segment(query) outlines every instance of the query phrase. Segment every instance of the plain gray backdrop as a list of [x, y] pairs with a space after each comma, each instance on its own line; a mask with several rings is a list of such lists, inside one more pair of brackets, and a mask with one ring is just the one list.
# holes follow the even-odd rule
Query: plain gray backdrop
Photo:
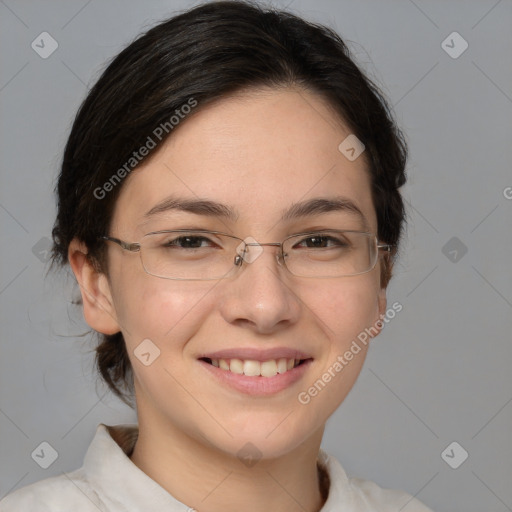
[[[389, 305], [398, 300], [404, 308], [371, 345], [366, 364], [352, 392], [328, 422], [322, 447], [338, 458], [349, 474], [370, 479], [382, 486], [404, 489], [438, 511], [493, 512], [512, 511], [512, 335], [512, 274], [510, 268], [512, 249], [512, 0], [453, 1], [411, 0], [275, 0], [272, 4], [334, 28], [349, 43], [359, 64], [382, 86], [410, 143], [409, 181], [403, 190], [410, 218], [401, 257], [388, 292]], [[0, 151], [1, 164], [0, 219], [2, 247], [0, 274], [1, 347], [0, 372], [0, 496], [29, 483], [78, 468], [98, 424], [134, 423], [135, 413], [109, 394], [93, 373], [93, 341], [77, 307], [72, 305], [73, 281], [65, 271], [45, 277], [48, 244], [55, 213], [53, 190], [65, 142], [76, 110], [108, 60], [143, 31], [178, 10], [190, 7], [196, 2], [152, 0], [143, 2], [112, 0], [33, 1], [1, 0]], [[42, 469], [31, 455], [46, 441], [59, 455], [49, 469]]]

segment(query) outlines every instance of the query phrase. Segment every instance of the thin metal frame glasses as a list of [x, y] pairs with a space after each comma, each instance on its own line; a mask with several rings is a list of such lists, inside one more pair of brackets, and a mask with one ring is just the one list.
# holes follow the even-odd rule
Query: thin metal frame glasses
[[331, 229], [298, 233], [287, 237], [280, 243], [260, 243], [251, 237], [244, 239], [225, 233], [217, 231], [186, 229], [156, 231], [144, 235], [140, 242], [127, 242], [114, 237], [103, 236], [99, 239], [116, 243], [125, 250], [139, 253], [143, 268], [146, 273], [160, 278], [176, 280], [216, 280], [230, 277], [241, 267], [243, 262], [250, 263], [256, 260], [263, 251], [263, 246], [274, 246], [280, 249], [276, 254], [278, 264], [285, 267], [292, 275], [300, 277], [325, 278], [347, 277], [366, 273], [372, 270], [378, 261], [379, 250], [391, 254], [392, 245], [379, 243], [375, 234], [361, 231]]

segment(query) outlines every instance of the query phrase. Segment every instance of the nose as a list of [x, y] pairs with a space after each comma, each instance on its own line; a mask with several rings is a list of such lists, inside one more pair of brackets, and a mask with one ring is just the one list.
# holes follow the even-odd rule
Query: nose
[[[229, 323], [250, 328], [258, 333], [269, 334], [290, 326], [299, 320], [301, 309], [301, 302], [293, 287], [293, 283], [289, 274], [279, 260], [281, 256], [279, 249], [280, 244], [270, 243], [266, 244], [248, 244], [248, 252], [235, 258], [235, 264], [241, 266], [234, 276], [224, 282], [224, 292], [219, 306], [222, 317]], [[274, 246], [267, 249], [263, 246]]]

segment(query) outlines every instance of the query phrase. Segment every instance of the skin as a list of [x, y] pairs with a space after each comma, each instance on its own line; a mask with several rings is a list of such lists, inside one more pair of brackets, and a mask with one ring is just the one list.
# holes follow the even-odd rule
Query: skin
[[[262, 255], [231, 278], [217, 281], [172, 281], [145, 274], [138, 254], [122, 250], [118, 245], [109, 243], [108, 276], [95, 270], [86, 258], [87, 248], [77, 239], [69, 247], [69, 260], [82, 290], [85, 319], [94, 330], [107, 334], [122, 331], [134, 371], [139, 427], [139, 437], [130, 460], [180, 501], [202, 512], [218, 512], [228, 510], [318, 512], [324, 503], [319, 490], [316, 461], [326, 421], [346, 397], [359, 374], [366, 355], [366, 347], [306, 406], [297, 400], [298, 393], [307, 389], [346, 351], [360, 332], [376, 323], [387, 307], [385, 289], [380, 286], [380, 265], [363, 275], [332, 279], [307, 279], [293, 276], [277, 264], [274, 247], [265, 247]], [[139, 241], [145, 233], [160, 229], [201, 228], [233, 233], [243, 239], [249, 235], [261, 242], [281, 241], [285, 236], [312, 228], [363, 229], [356, 216], [346, 212], [326, 213], [279, 223], [281, 212], [295, 202], [314, 197], [344, 196], [354, 202], [365, 215], [372, 233], [378, 230], [364, 154], [351, 163], [337, 148], [350, 132], [321, 97], [298, 88], [248, 90], [199, 109], [175, 129], [165, 145], [125, 180], [115, 208], [109, 235], [131, 242]], [[315, 359], [302, 379], [285, 390], [268, 397], [248, 396], [218, 383], [196, 361], [200, 353], [234, 347], [294, 347], [309, 353]], [[175, 211], [163, 212], [146, 221], [143, 214], [171, 193], [193, 199], [200, 198], [221, 202], [240, 212], [236, 221]], [[137, 346], [148, 337], [162, 352], [150, 366], [144, 366], [133, 354]], [[263, 455], [253, 467], [245, 467], [236, 454], [250, 440]]]

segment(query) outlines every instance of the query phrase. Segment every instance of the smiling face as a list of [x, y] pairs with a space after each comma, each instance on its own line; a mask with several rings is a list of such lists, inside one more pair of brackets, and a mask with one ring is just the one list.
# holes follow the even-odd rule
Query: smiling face
[[[269, 246], [251, 263], [245, 262], [230, 278], [210, 281], [177, 281], [151, 276], [144, 271], [138, 254], [108, 243], [109, 280], [102, 276], [99, 286], [106, 298], [101, 309], [84, 299], [84, 312], [89, 325], [105, 333], [122, 330], [134, 372], [139, 421], [186, 435], [207, 447], [234, 454], [249, 440], [267, 457], [277, 457], [320, 435], [329, 416], [335, 411], [356, 381], [366, 354], [366, 346], [306, 405], [297, 396], [312, 386], [348, 349], [359, 333], [374, 324], [385, 310], [385, 292], [380, 286], [380, 262], [369, 272], [355, 276], [326, 279], [295, 277], [276, 261], [277, 248]], [[204, 108], [182, 123], [149, 162], [134, 170], [126, 180], [117, 201], [109, 235], [130, 242], [140, 241], [148, 232], [173, 229], [201, 229], [219, 231], [262, 242], [279, 242], [288, 236], [305, 231], [339, 229], [377, 232], [376, 216], [371, 197], [370, 181], [363, 155], [351, 162], [337, 148], [350, 133], [325, 102], [313, 93], [291, 89], [264, 89], [231, 96]], [[200, 359], [206, 355], [266, 360], [292, 357], [296, 349], [308, 363], [271, 379], [285, 383], [265, 391], [242, 381], [269, 377], [234, 377], [234, 386], [223, 371]], [[160, 355], [147, 366], [133, 354], [144, 339], [159, 348]], [[301, 214], [290, 207], [315, 199], [323, 199]], [[199, 200], [211, 202], [195, 208], [189, 204]], [[342, 206], [332, 206], [340, 198]], [[225, 206], [212, 208], [214, 202]]]

